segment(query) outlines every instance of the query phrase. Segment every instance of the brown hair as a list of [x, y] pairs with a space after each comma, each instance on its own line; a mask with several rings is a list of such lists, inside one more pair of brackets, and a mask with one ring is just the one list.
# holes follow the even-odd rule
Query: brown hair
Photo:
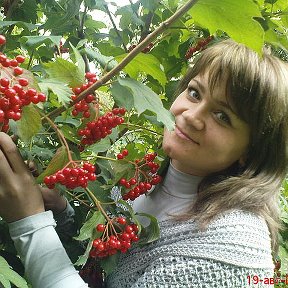
[[209, 72], [209, 88], [213, 91], [213, 87], [219, 83], [226, 83], [226, 96], [236, 110], [239, 117], [249, 124], [251, 130], [250, 141], [245, 167], [240, 167], [239, 163], [235, 163], [226, 170], [205, 177], [200, 184], [196, 200], [192, 207], [180, 219], [195, 218], [203, 228], [219, 214], [232, 209], [240, 209], [253, 212], [263, 217], [267, 222], [271, 235], [273, 248], [277, 248], [277, 239], [279, 227], [279, 193], [282, 182], [285, 176], [288, 162], [287, 151], [288, 121], [288, 65], [266, 51], [260, 56], [255, 52], [243, 45], [229, 40], [225, 40], [206, 49], [181, 81], [177, 91], [177, 96], [186, 89], [188, 84], [196, 75]]

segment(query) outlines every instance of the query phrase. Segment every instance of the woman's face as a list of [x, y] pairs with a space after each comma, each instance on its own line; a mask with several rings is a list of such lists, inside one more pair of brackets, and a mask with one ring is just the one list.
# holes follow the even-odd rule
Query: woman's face
[[208, 74], [198, 75], [190, 81], [186, 90], [179, 95], [172, 105], [170, 110], [175, 115], [176, 126], [174, 131], [164, 131], [163, 148], [167, 155], [172, 159], [172, 163], [175, 168], [183, 172], [199, 176], [203, 176], [226, 169], [237, 161], [244, 163], [249, 141], [249, 136], [250, 130], [248, 124], [238, 117], [227, 102], [225, 94], [225, 82], [223, 86], [216, 85], [211, 96], [208, 83]]

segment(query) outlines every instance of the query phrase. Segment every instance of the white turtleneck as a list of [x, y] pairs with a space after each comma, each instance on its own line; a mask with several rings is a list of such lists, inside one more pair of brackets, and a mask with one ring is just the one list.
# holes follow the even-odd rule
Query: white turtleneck
[[[191, 204], [195, 198], [197, 192], [198, 186], [203, 177], [196, 176], [189, 174], [184, 173], [178, 170], [170, 163], [169, 167], [162, 184], [159, 184], [156, 188], [146, 195], [143, 195], [139, 197], [134, 201], [133, 206], [134, 211], [139, 212], [150, 214], [156, 217], [160, 221], [168, 220], [172, 215], [174, 215], [185, 212], [185, 211]], [[150, 220], [145, 217], [139, 217], [139, 219], [144, 226], [148, 224]]]

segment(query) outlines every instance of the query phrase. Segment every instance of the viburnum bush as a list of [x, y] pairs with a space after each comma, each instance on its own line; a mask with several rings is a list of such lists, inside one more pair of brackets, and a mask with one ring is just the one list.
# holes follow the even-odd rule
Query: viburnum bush
[[[135, 246], [147, 244], [159, 238], [159, 226], [154, 216], [133, 212], [133, 200], [145, 194], [161, 181], [166, 159], [161, 149], [161, 143], [164, 126], [171, 130], [174, 126], [174, 120], [168, 109], [173, 100], [173, 95], [181, 76], [202, 50], [221, 39], [230, 37], [249, 46], [260, 53], [265, 40], [282, 59], [288, 60], [287, 15], [288, 4], [284, 1], [227, 0], [223, 1], [200, 0], [196, 1], [156, 1], [134, 0], [125, 6], [108, 1], [56, 0], [43, 1], [27, 0], [20, 2], [0, 0], [1, 5], [0, 40], [0, 129], [11, 136], [19, 148], [25, 161], [33, 167], [38, 184], [61, 192], [75, 209], [77, 236], [72, 239], [61, 238], [72, 261], [90, 287], [97, 287], [103, 269], [107, 275], [117, 263], [117, 257]], [[10, 282], [19, 287], [28, 287], [26, 281], [10, 268], [23, 275], [23, 268], [18, 259], [7, 229], [7, 224], [1, 220], [0, 227], [0, 264], [4, 272], [0, 271], [0, 283], [6, 288]], [[284, 219], [287, 223], [287, 190], [284, 184], [282, 202]], [[284, 232], [280, 258], [285, 259], [288, 249], [284, 241], [288, 236]], [[138, 215], [150, 218], [150, 225], [143, 227], [138, 220]], [[282, 259], [283, 271], [288, 271]], [[206, 14], [209, 6], [209, 18]]]

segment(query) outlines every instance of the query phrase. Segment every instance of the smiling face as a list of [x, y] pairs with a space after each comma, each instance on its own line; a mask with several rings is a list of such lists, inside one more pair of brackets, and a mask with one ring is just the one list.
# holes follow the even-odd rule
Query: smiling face
[[250, 130], [248, 124], [239, 118], [227, 101], [225, 90], [225, 85], [215, 85], [211, 96], [208, 82], [208, 73], [204, 73], [196, 76], [189, 82], [187, 89], [182, 92], [176, 99], [172, 105], [170, 110], [175, 116], [176, 127], [174, 131], [164, 131], [163, 148], [166, 154], [171, 158], [173, 166], [180, 171], [191, 174], [201, 176], [206, 176], [212, 173], [221, 171], [229, 167], [237, 161], [244, 162], [249, 143], [249, 138]]

